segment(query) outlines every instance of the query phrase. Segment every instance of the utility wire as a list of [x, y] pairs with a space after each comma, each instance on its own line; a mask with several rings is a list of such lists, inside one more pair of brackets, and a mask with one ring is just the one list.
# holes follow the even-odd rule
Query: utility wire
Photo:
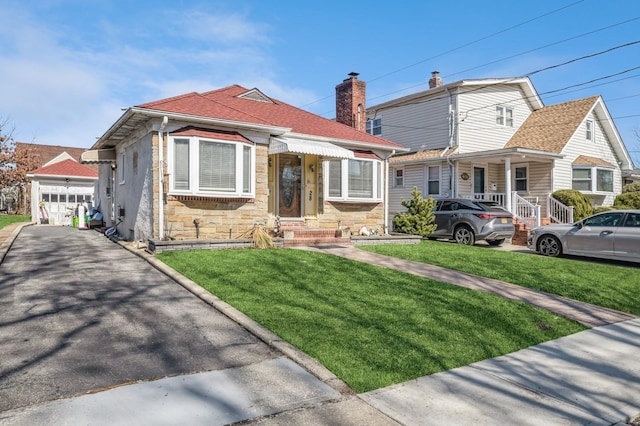
[[[369, 80], [369, 82], [376, 81], [429, 61], [453, 52], [478, 43], [516, 28], [525, 25], [534, 21], [574, 6], [584, 1], [585, 0], [579, 0], [568, 5], [543, 14], [536, 17], [509, 27], [494, 33], [487, 35], [475, 40], [428, 58], [422, 60], [415, 63], [390, 72]], [[301, 106], [302, 108], [322, 101], [332, 97], [334, 95], [330, 95]]]

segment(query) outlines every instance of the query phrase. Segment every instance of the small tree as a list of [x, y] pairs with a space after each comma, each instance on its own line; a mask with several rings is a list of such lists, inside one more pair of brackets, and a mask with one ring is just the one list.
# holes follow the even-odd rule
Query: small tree
[[40, 156], [33, 147], [29, 146], [22, 150], [17, 151], [13, 137], [13, 129], [7, 130], [8, 124], [7, 119], [0, 122], [0, 180], [1, 190], [6, 194], [10, 194], [18, 203], [18, 212], [27, 212], [28, 200], [26, 196], [26, 188], [29, 181], [26, 174], [39, 166]]
[[435, 231], [436, 227], [434, 223], [435, 217], [434, 211], [435, 201], [431, 197], [424, 199], [417, 187], [414, 187], [411, 193], [413, 199], [409, 200], [402, 200], [401, 205], [407, 208], [407, 212], [401, 213], [397, 215], [393, 218], [394, 229], [399, 232], [426, 237], [430, 235]]

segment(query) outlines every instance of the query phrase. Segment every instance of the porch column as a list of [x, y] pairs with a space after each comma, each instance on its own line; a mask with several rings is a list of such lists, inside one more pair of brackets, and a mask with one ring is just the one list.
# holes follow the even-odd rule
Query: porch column
[[506, 207], [509, 212], [513, 213], [512, 202], [511, 196], [512, 194], [511, 164], [510, 157], [506, 157], [505, 160], [505, 201]]

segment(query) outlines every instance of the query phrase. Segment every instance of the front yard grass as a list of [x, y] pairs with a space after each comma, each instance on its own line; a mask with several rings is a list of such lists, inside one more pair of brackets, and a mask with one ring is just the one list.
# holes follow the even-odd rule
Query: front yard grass
[[1, 229], [13, 223], [26, 222], [30, 222], [31, 220], [31, 216], [27, 215], [19, 215], [1, 214], [0, 217], [0, 229]]
[[550, 258], [531, 253], [507, 252], [483, 246], [464, 246], [453, 243], [426, 240], [417, 245], [380, 245], [360, 246], [364, 250], [439, 266], [481, 276], [500, 280], [526, 287], [625, 312], [640, 316], [640, 268], [636, 265], [575, 258]]
[[167, 252], [158, 254], [159, 259], [322, 363], [356, 391], [363, 392], [461, 366], [508, 353], [586, 329], [579, 324], [526, 304], [396, 271], [319, 253], [290, 249]]

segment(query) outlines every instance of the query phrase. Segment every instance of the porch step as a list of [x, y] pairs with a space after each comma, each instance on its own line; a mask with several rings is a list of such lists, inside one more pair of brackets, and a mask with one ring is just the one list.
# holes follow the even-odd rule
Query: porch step
[[327, 229], [295, 228], [283, 227], [283, 234], [284, 236], [283, 243], [285, 247], [296, 246], [310, 246], [335, 244], [340, 245], [351, 245], [351, 240], [349, 235], [343, 236], [343, 232], [335, 229]]

